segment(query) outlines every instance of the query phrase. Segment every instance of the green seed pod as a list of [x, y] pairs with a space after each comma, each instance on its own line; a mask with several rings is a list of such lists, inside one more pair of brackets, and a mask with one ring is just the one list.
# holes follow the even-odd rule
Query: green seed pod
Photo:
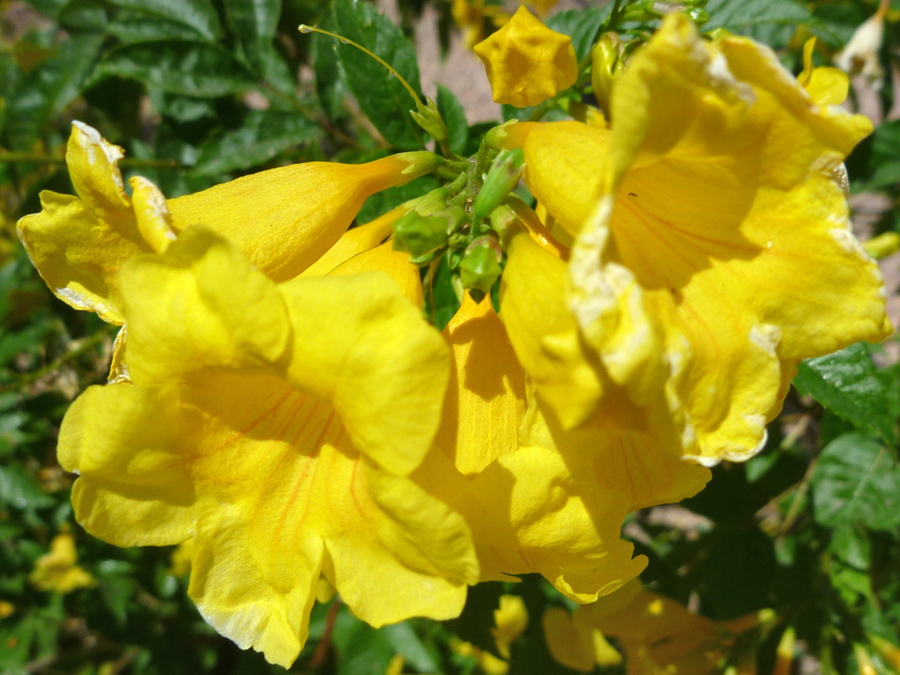
[[520, 148], [511, 151], [505, 150], [498, 155], [491, 167], [475, 200], [474, 213], [475, 218], [483, 218], [489, 215], [506, 197], [516, 186], [525, 168], [524, 159], [524, 151]]

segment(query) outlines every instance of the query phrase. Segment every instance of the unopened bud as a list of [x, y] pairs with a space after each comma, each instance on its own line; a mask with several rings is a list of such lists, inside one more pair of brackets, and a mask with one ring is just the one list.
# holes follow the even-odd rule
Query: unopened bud
[[413, 210], [394, 223], [393, 249], [406, 252], [417, 258], [438, 250], [447, 244], [448, 234], [448, 222], [446, 218], [439, 216], [423, 216]]
[[505, 150], [498, 155], [490, 169], [477, 196], [474, 207], [474, 217], [483, 218], [489, 215], [506, 197], [516, 186], [525, 168], [524, 159], [524, 151], [520, 148], [511, 151]]
[[440, 113], [434, 100], [428, 97], [426, 105], [418, 103], [416, 111], [410, 111], [410, 115], [419, 126], [436, 140], [439, 145], [444, 148], [448, 142], [449, 134], [447, 126]]
[[598, 107], [606, 113], [608, 118], [610, 98], [614, 80], [624, 68], [624, 45], [616, 32], [608, 32], [603, 35], [595, 46], [592, 53], [592, 71], [591, 78], [595, 97], [598, 103]]
[[491, 289], [502, 273], [500, 262], [503, 258], [497, 242], [488, 236], [474, 240], [468, 248], [459, 264], [460, 277], [463, 287], [469, 291], [475, 301], [479, 301], [486, 295], [490, 294]]
[[878, 260], [889, 256], [900, 250], [900, 234], [893, 232], [887, 232], [874, 237], [862, 243], [863, 247], [872, 258]]

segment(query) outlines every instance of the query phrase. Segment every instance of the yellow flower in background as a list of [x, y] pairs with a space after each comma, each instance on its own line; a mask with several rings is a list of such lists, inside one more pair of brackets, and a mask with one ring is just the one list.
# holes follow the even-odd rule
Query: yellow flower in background
[[494, 101], [519, 107], [534, 106], [575, 84], [578, 74], [578, 63], [570, 37], [551, 30], [538, 20], [524, 6], [519, 8], [510, 21], [488, 38], [474, 47], [475, 52], [484, 64], [492, 89]]
[[625, 650], [628, 675], [675, 673], [679, 675], [705, 675], [715, 670], [723, 656], [728, 655], [735, 636], [772, 619], [773, 612], [766, 610], [730, 621], [717, 622], [695, 614], [676, 601], [646, 590], [636, 579], [618, 591], [591, 604], [578, 607], [572, 614], [561, 608], [551, 608], [544, 613], [543, 622], [545, 638], [553, 658], [567, 667], [586, 672], [594, 671], [595, 665], [607, 666], [620, 662], [621, 658], [606, 641], [605, 636], [615, 637]]
[[323, 578], [358, 617], [377, 627], [418, 615], [443, 620], [457, 615], [464, 604], [467, 585], [478, 581], [479, 569], [469, 529], [463, 518], [409, 477], [429, 448], [437, 426], [448, 375], [446, 346], [389, 275], [370, 266], [381, 260], [396, 261], [382, 252], [369, 257], [370, 271], [339, 272], [360, 254], [341, 263], [327, 276], [301, 277], [278, 285], [261, 273], [235, 245], [198, 225], [182, 232], [163, 254], [135, 256], [120, 269], [123, 314], [129, 330], [126, 358], [132, 383], [90, 387], [69, 409], [60, 431], [59, 458], [64, 469], [79, 473], [72, 496], [77, 519], [94, 535], [121, 546], [177, 544], [193, 537], [189, 593], [210, 625], [242, 646], [261, 650], [269, 661], [287, 666], [296, 658], [308, 635], [309, 612]]
[[[838, 179], [842, 160], [872, 127], [866, 118], [816, 104], [769, 50], [746, 38], [729, 37], [714, 43], [703, 41], [688, 18], [672, 14], [621, 74], [612, 93], [610, 130], [571, 121], [533, 125], [523, 137], [528, 187], [553, 220], [573, 237], [562, 307], [536, 302], [530, 329], [508, 325], [519, 358], [535, 382], [537, 394], [565, 427], [591, 426], [649, 433], [655, 447], [708, 464], [751, 457], [764, 445], [766, 424], [779, 412], [798, 360], [832, 352], [859, 340], [879, 341], [893, 330], [885, 317], [883, 281], [877, 268], [850, 232], [847, 203]], [[507, 292], [542, 268], [534, 260], [518, 263], [529, 247], [512, 246], [504, 282]], [[634, 405], [632, 417], [612, 414], [625, 398]]]
[[798, 77], [799, 83], [817, 105], [825, 107], [835, 105], [839, 105], [846, 100], [849, 90], [849, 79], [845, 73], [838, 68], [824, 67], [814, 67], [812, 61], [816, 38], [811, 38], [803, 44], [803, 59], [804, 69]]
[[29, 574], [29, 582], [40, 590], [47, 591], [53, 591], [65, 594], [80, 588], [92, 588], [97, 584], [92, 575], [77, 565], [77, 555], [74, 539], [70, 534], [58, 534], [51, 542], [50, 552], [41, 556], [35, 563], [35, 569]]
[[491, 631], [500, 654], [506, 659], [510, 659], [510, 646], [518, 637], [522, 635], [528, 626], [529, 618], [528, 612], [522, 597], [515, 595], [501, 595], [500, 600], [500, 605], [494, 612], [495, 627]]
[[124, 152], [101, 137], [95, 129], [75, 121], [67, 148], [67, 165], [78, 197], [46, 191], [41, 192], [42, 212], [19, 220], [18, 233], [33, 263], [56, 296], [76, 308], [97, 312], [105, 321], [119, 325], [124, 321], [117, 273], [124, 262], [141, 253], [162, 252], [179, 232], [192, 225], [203, 224], [226, 236], [248, 254], [255, 265], [271, 278], [280, 281], [296, 276], [324, 254], [349, 227], [366, 198], [376, 192], [408, 182], [433, 169], [435, 156], [424, 152], [395, 155], [361, 165], [313, 162], [262, 171], [194, 194], [169, 200], [150, 182], [140, 177], [131, 178], [132, 196], [127, 195], [118, 163]]
[[506, 23], [510, 17], [501, 4], [490, 4], [485, 0], [452, 0], [451, 13], [457, 26], [463, 30], [465, 43], [470, 50], [478, 43], [484, 40], [486, 36], [485, 29], [489, 28], [491, 32]]
[[519, 4], [522, 5], [527, 4], [533, 6], [541, 16], [545, 16], [554, 6], [558, 4], [559, 0], [519, 0]]

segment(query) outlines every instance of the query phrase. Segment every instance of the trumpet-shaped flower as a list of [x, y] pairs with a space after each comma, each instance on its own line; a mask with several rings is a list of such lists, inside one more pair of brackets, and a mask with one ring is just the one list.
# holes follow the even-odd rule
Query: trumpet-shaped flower
[[33, 263], [54, 293], [73, 307], [97, 312], [105, 321], [121, 325], [123, 321], [118, 271], [124, 262], [137, 254], [163, 251], [175, 235], [191, 225], [202, 224], [223, 234], [246, 252], [257, 267], [277, 282], [293, 278], [321, 257], [347, 229], [367, 197], [376, 192], [405, 183], [433, 169], [436, 158], [430, 153], [403, 153], [360, 165], [313, 162], [277, 168], [247, 176], [192, 195], [166, 200], [155, 185], [140, 177], [131, 178], [132, 196], [127, 195], [118, 165], [124, 151], [103, 139], [95, 129], [75, 121], [67, 148], [67, 165], [78, 197], [46, 191], [41, 193], [43, 212], [23, 218], [18, 225], [19, 235]]
[[455, 366], [435, 444], [439, 452], [430, 452], [412, 477], [464, 515], [471, 528], [483, 580], [509, 580], [515, 574], [540, 573], [572, 600], [587, 603], [633, 579], [646, 565], [642, 557], [632, 559], [633, 546], [618, 537], [625, 515], [634, 508], [679, 499], [696, 493], [709, 480], [708, 470], [663, 454], [645, 439], [602, 431], [563, 432], [555, 422], [546, 419], [537, 401], [530, 393], [504, 327], [488, 298], [477, 304], [467, 295], [444, 334], [451, 346]]
[[522, 5], [502, 28], [474, 47], [475, 52], [484, 64], [492, 89], [494, 101], [519, 107], [534, 106], [575, 84], [578, 73], [578, 63], [570, 37], [555, 32], [545, 26]]
[[249, 258], [226, 239], [200, 226], [184, 230], [162, 255], [137, 255], [122, 265], [120, 280], [123, 314], [129, 330], [126, 356], [132, 383], [90, 387], [69, 409], [60, 431], [59, 456], [62, 467], [79, 474], [72, 496], [77, 518], [90, 533], [121, 546], [174, 544], [193, 538], [189, 593], [212, 626], [242, 646], [261, 650], [269, 661], [287, 666], [295, 659], [307, 637], [309, 613], [322, 579], [338, 592], [357, 616], [376, 626], [417, 615], [443, 619], [457, 615], [479, 570], [469, 528], [461, 516], [409, 477], [428, 450], [437, 427], [447, 379], [447, 348], [386, 273], [370, 271], [308, 277], [277, 284], [256, 269]]
[[[551, 217], [573, 237], [564, 309], [544, 302], [535, 317], [503, 308], [518, 355], [536, 383], [537, 392], [566, 427], [598, 423], [651, 432], [668, 451], [707, 463], [748, 458], [764, 445], [766, 424], [778, 413], [798, 360], [831, 352], [859, 340], [879, 341], [893, 330], [885, 317], [883, 283], [877, 267], [850, 233], [847, 204], [840, 183], [841, 161], [872, 126], [865, 118], [817, 104], [767, 49], [743, 37], [704, 42], [686, 16], [671, 15], [620, 76], [612, 93], [610, 130], [571, 121], [536, 125], [524, 136], [527, 184]], [[512, 247], [507, 276], [519, 266], [518, 280], [505, 278], [506, 296], [528, 275], [528, 246]], [[623, 394], [643, 412], [634, 418], [611, 415]]]
[[552, 656], [567, 667], [586, 672], [594, 671], [595, 665], [609, 665], [618, 661], [615, 652], [605, 639], [605, 635], [615, 636], [626, 652], [628, 675], [653, 675], [672, 672], [687, 675], [703, 675], [713, 672], [721, 658], [726, 655], [736, 636], [771, 618], [771, 612], [766, 610], [730, 621], [716, 622], [693, 613], [676, 601], [646, 590], [636, 579], [618, 591], [591, 604], [579, 607], [572, 614], [561, 608], [551, 608], [544, 613], [543, 622], [545, 637]]

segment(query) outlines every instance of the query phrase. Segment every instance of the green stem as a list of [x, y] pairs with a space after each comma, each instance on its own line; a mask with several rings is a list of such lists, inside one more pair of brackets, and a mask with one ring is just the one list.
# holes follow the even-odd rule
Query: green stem
[[619, 17], [620, 11], [621, 0], [614, 0], [613, 6], [607, 26], [605, 31], [614, 31], [618, 24]]

